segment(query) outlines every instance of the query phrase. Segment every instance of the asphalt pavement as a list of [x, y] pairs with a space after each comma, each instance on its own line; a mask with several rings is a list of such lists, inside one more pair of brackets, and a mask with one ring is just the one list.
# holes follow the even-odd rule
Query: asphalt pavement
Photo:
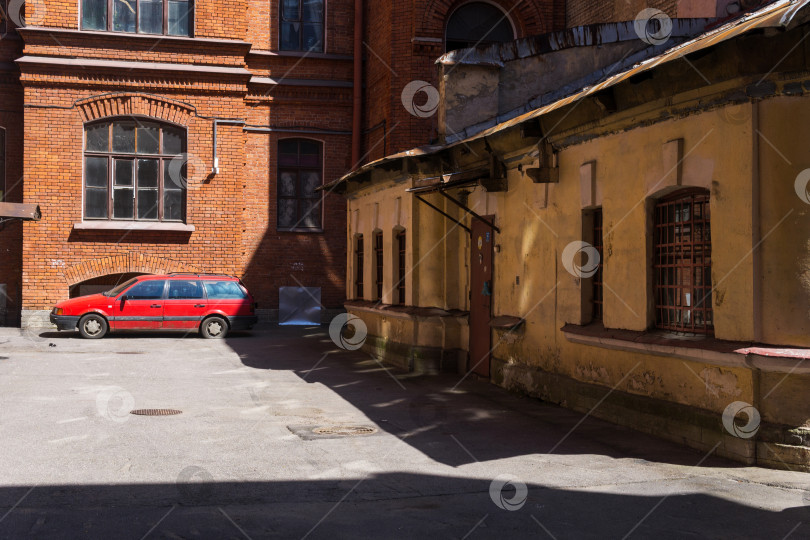
[[[100, 341], [79, 340], [77, 334], [38, 329], [0, 328], [0, 538], [492, 538], [810, 538], [810, 474], [744, 466], [532, 399], [511, 394], [484, 381], [450, 375], [414, 376], [390, 370], [360, 351], [343, 351], [331, 341], [326, 327], [280, 327], [264, 325], [249, 333], [235, 334], [222, 341], [162, 333], [113, 335]], [[165, 413], [157, 416], [131, 414], [132, 410]]]

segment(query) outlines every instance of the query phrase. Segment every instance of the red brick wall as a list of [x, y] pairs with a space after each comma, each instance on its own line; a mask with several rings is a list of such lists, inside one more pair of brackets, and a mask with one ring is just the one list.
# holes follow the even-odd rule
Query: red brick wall
[[[324, 182], [332, 181], [347, 171], [351, 136], [339, 133], [351, 130], [351, 88], [249, 85], [249, 76], [192, 73], [24, 66], [22, 79], [25, 90], [25, 168], [27, 177], [37, 180], [25, 182], [25, 200], [42, 205], [43, 221], [26, 224], [24, 246], [17, 260], [18, 276], [21, 257], [23, 309], [49, 309], [54, 302], [68, 297], [70, 285], [108, 272], [192, 270], [229, 273], [243, 277], [263, 309], [277, 307], [279, 286], [321, 286], [326, 307], [339, 307], [344, 299], [345, 247], [345, 202], [337, 196], [326, 197], [323, 233], [276, 232], [276, 139], [300, 135], [252, 133], [235, 124], [218, 126], [219, 173], [191, 185], [187, 195], [187, 223], [196, 226], [193, 233], [98, 231], [81, 231], [72, 226], [82, 220], [82, 136], [87, 111], [104, 111], [93, 116], [115, 115], [117, 100], [92, 98], [118, 92], [143, 95], [150, 100], [149, 113], [188, 124], [188, 151], [199, 159], [207, 172], [212, 164], [212, 117], [242, 119], [251, 126], [328, 131], [325, 135], [301, 135], [325, 142]], [[240, 42], [201, 42], [197, 40], [147, 39], [112, 34], [96, 35], [24, 31], [26, 55], [248, 67], [254, 75], [281, 78], [351, 80], [352, 60], [321, 54], [306, 58], [283, 56], [251, 55], [243, 40], [254, 38], [275, 50], [271, 10], [257, 5], [258, 18], [249, 17], [245, 1], [222, 6], [221, 2], [197, 2], [196, 25], [198, 37], [229, 38]], [[351, 52], [351, 35], [345, 35], [352, 2], [330, 2], [329, 20], [334, 20], [328, 52], [345, 55]], [[77, 12], [57, 6], [48, 14], [53, 27], [76, 28]], [[60, 137], [53, 137], [53, 126], [59, 126]], [[14, 108], [22, 113], [21, 102]]]
[[[426, 38], [430, 40], [443, 40], [446, 20], [453, 11], [468, 0], [406, 0], [402, 2], [367, 2], [365, 7], [364, 58], [365, 93], [363, 153], [367, 155], [364, 161], [371, 161], [389, 154], [426, 144], [437, 135], [437, 117], [418, 118], [410, 114], [401, 103], [402, 92], [407, 84], [415, 80], [423, 80], [438, 87], [436, 59], [444, 53], [443, 42], [423, 41], [414, 38]], [[515, 25], [519, 38], [565, 28], [564, 0], [496, 0], [497, 4], [506, 12]], [[383, 129], [379, 126], [384, 120], [386, 124], [387, 136], [383, 140]]]
[[[242, 275], [264, 309], [276, 307], [278, 286], [321, 286], [327, 307], [341, 305], [345, 292], [345, 201], [336, 195], [325, 196], [323, 233], [296, 233], [276, 231], [276, 149], [279, 138], [300, 136], [321, 140], [325, 146], [324, 182], [335, 180], [351, 167], [352, 87], [354, 0], [328, 0], [325, 54], [278, 53], [278, 1], [238, 0], [231, 2], [196, 0], [195, 40], [141, 37], [118, 34], [79, 34], [79, 2], [28, 1], [38, 7], [36, 24], [53, 31], [22, 30], [26, 56], [190, 64], [248, 69], [253, 77], [337, 81], [326, 85], [268, 85], [250, 81], [250, 76], [78, 67], [22, 66], [21, 86], [14, 75], [0, 74], [0, 126], [8, 127], [9, 178], [21, 177], [25, 168], [25, 182], [9, 193], [9, 198], [41, 205], [44, 220], [24, 225], [7, 225], [0, 233], [0, 248], [10, 255], [0, 258], [0, 283], [8, 283], [12, 309], [47, 309], [56, 301], [68, 297], [69, 285], [107, 273], [188, 269]], [[266, 131], [258, 132], [235, 125], [220, 125], [218, 147], [220, 171], [188, 191], [188, 223], [197, 227], [193, 233], [79, 231], [72, 225], [82, 220], [82, 137], [88, 106], [80, 101], [119, 92], [152, 95], [153, 111], [185, 102], [189, 108], [173, 119], [189, 125], [188, 148], [210, 171], [212, 150], [212, 117], [241, 119]], [[437, 85], [434, 61], [443, 51], [442, 43], [418, 42], [414, 38], [443, 38], [445, 18], [462, 0], [406, 0], [402, 2], [365, 2], [364, 47], [364, 127], [368, 129], [386, 120], [386, 136], [381, 128], [364, 135], [362, 153], [371, 159], [426, 143], [436, 134], [436, 118], [415, 118], [400, 103], [404, 86], [417, 78]], [[564, 0], [498, 0], [514, 21], [521, 37], [564, 27]], [[21, 41], [0, 41], [0, 61], [10, 62], [23, 54]], [[103, 99], [91, 106], [112, 115], [116, 109]]]
[[[678, 0], [567, 0], [566, 12], [567, 16], [566, 25], [570, 27], [610, 22], [633, 21], [640, 11], [648, 7], [661, 10], [671, 17], [678, 17], [677, 8]], [[709, 0], [712, 4], [716, 0]]]

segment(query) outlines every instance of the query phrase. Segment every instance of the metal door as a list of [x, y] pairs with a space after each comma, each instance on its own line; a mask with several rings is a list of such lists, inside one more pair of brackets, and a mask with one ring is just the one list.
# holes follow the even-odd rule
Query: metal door
[[[471, 295], [469, 325], [470, 329], [470, 346], [469, 370], [482, 377], [490, 378], [491, 330], [490, 326], [492, 297], [493, 293], [493, 257], [494, 231], [490, 226], [478, 219], [473, 219], [471, 226], [472, 245], [471, 254]], [[495, 216], [483, 216], [488, 222], [493, 222]]]

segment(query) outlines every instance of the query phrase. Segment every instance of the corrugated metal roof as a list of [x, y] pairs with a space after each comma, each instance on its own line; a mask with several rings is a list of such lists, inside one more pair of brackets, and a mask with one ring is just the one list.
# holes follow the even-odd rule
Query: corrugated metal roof
[[452, 138], [448, 137], [449, 142], [444, 145], [434, 145], [424, 146], [389, 156], [373, 161], [333, 182], [324, 186], [325, 190], [386, 163], [409, 157], [432, 155], [449, 148], [472, 142], [518, 125], [564, 107], [661, 65], [715, 45], [753, 30], [772, 27], [791, 27], [806, 21], [810, 16], [807, 10], [798, 17], [799, 13], [810, 4], [810, 0], [779, 0], [745, 16], [702, 34], [696, 38], [671, 48], [662, 54], [637, 63], [632, 67], [616, 74], [609, 76], [597, 84], [582, 89], [568, 96], [473, 134], [466, 133]]

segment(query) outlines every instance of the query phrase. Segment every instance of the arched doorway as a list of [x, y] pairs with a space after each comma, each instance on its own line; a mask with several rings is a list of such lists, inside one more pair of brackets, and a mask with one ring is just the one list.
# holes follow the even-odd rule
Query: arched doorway
[[454, 11], [448, 18], [445, 32], [445, 52], [481, 45], [510, 42], [516, 38], [515, 29], [507, 14], [497, 6], [489, 2], [475, 1], [464, 4]]
[[69, 297], [71, 298], [104, 292], [111, 289], [117, 285], [125, 282], [133, 278], [145, 274], [141, 273], [119, 273], [115, 274], [110, 274], [86, 280], [70, 286], [69, 293]]

